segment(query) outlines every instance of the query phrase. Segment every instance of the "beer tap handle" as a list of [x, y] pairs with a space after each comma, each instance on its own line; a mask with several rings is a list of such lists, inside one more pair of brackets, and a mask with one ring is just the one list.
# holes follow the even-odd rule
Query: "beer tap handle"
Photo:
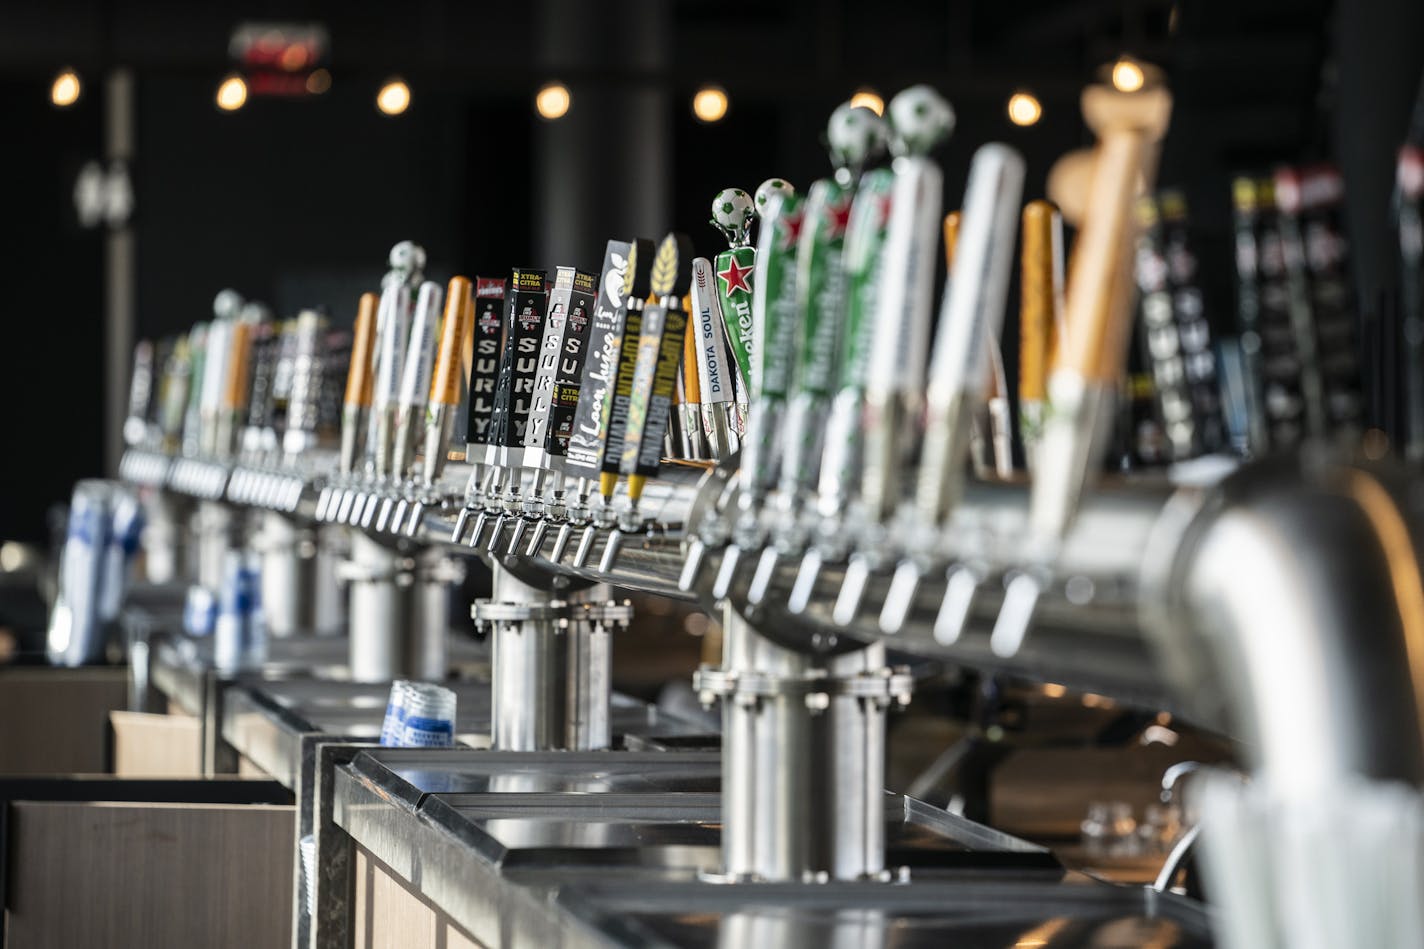
[[1063, 290], [1062, 267], [1062, 216], [1050, 201], [1036, 199], [1025, 206], [1022, 213], [1021, 270], [1019, 404], [1020, 436], [1030, 474], [1036, 469], [1037, 451], [1043, 428], [1048, 370], [1052, 354], [1056, 348]]
[[702, 426], [708, 440], [709, 454], [714, 461], [726, 458], [734, 449], [734, 437], [730, 412], [736, 398], [733, 380], [733, 368], [720, 301], [715, 286], [717, 279], [711, 263], [705, 258], [698, 257], [693, 260], [693, 278], [690, 315], [693, 324], [687, 333], [688, 351], [684, 358], [684, 372], [690, 364], [695, 368]]
[[897, 567], [880, 616], [881, 629], [897, 631], [911, 610], [920, 579], [962, 493], [968, 452], [977, 408], [984, 395], [990, 375], [989, 347], [998, 337], [1004, 314], [1024, 171], [1023, 157], [1008, 146], [995, 143], [979, 147], [972, 160], [965, 193], [963, 219], [954, 248], [953, 271], [948, 282], [929, 373], [924, 444], [914, 499], [913, 517], [908, 528], [910, 554]]
[[413, 461], [419, 435], [423, 433], [425, 418], [433, 376], [437, 326], [443, 305], [444, 292], [435, 282], [426, 281], [420, 285], [411, 326], [398, 395], [393, 474], [397, 481], [404, 479]]
[[473, 319], [473, 286], [468, 278], [456, 275], [448, 283], [438, 351], [428, 397], [429, 409], [424, 424], [425, 431], [421, 479], [427, 489], [431, 488], [439, 477], [444, 465], [452, 415], [460, 400], [460, 367], [466, 341], [470, 336]]
[[601, 569], [607, 572], [615, 562], [622, 534], [642, 527], [638, 506], [647, 477], [657, 474], [669, 420], [676, 374], [683, 355], [687, 316], [683, 303], [692, 281], [692, 244], [685, 235], [673, 232], [659, 244], [649, 275], [649, 289], [655, 301], [643, 313], [619, 471], [628, 477], [629, 509], [606, 545]]
[[1129, 258], [1134, 239], [1133, 205], [1145, 178], [1152, 178], [1149, 164], [1171, 116], [1171, 95], [1158, 85], [1127, 94], [1102, 86], [1092, 86], [1083, 95], [1084, 116], [1099, 138], [1082, 224], [1071, 266], [1063, 339], [1048, 387], [1050, 409], [1040, 449], [1040, 469], [1031, 487], [1030, 516], [1032, 556], [1027, 567], [1010, 581], [989, 645], [998, 656], [1012, 657], [1019, 650], [1033, 617], [1036, 603], [1049, 581], [1052, 562], [1076, 512], [1081, 496], [1100, 464], [1106, 426], [1112, 415], [1111, 402], [1122, 371], [1132, 312], [1132, 276]]
[[755, 200], [761, 219], [753, 277], [752, 312], [751, 407], [741, 457], [737, 520], [733, 528], [733, 542], [727, 547], [713, 585], [713, 596], [724, 597], [735, 579], [742, 552], [747, 547], [759, 543], [760, 506], [777, 479], [783, 416], [790, 387], [796, 339], [796, 291], [795, 264], [804, 211], [802, 200], [781, 179], [771, 179], [759, 188]]
[[503, 312], [506, 282], [503, 278], [486, 278], [477, 276], [473, 288], [471, 321], [469, 331], [470, 370], [466, 387], [468, 411], [466, 419], [465, 452], [471, 471], [466, 487], [464, 509], [450, 540], [455, 543], [462, 542], [464, 525], [468, 517], [465, 512], [478, 513], [471, 545], [476, 545], [486, 519], [483, 510], [486, 504], [492, 458], [493, 433], [503, 347]]

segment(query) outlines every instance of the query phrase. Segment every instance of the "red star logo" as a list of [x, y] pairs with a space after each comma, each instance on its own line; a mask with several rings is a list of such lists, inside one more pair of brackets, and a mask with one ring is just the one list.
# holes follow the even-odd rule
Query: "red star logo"
[[748, 279], [754, 268], [750, 266], [742, 267], [735, 257], [728, 257], [728, 268], [717, 273], [718, 277], [723, 283], [723, 295], [730, 296], [737, 288], [750, 294], [751, 288]]
[[846, 199], [837, 204], [831, 206], [829, 210], [829, 238], [834, 239], [843, 235], [846, 231], [851, 213], [851, 203], [848, 196]]
[[886, 193], [878, 198], [878, 208], [879, 220], [882, 225], [889, 220], [893, 204], [893, 195]]
[[785, 224], [786, 234], [786, 241], [782, 250], [793, 250], [799, 242], [803, 219], [803, 215], [800, 211], [783, 216], [781, 220]]

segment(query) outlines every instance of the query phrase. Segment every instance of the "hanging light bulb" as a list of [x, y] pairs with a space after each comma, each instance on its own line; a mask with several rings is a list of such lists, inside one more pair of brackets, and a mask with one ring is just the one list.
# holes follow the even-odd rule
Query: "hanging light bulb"
[[72, 69], [66, 68], [57, 75], [52, 84], [50, 93], [52, 104], [60, 108], [65, 108], [74, 104], [78, 99], [82, 91], [81, 81], [77, 73]]
[[699, 121], [709, 124], [720, 121], [726, 114], [728, 107], [728, 97], [724, 90], [715, 86], [704, 86], [695, 93], [692, 103], [692, 108], [695, 116]]
[[571, 95], [567, 87], [560, 83], [548, 83], [541, 88], [536, 95], [535, 106], [539, 115], [546, 120], [556, 120], [564, 116], [571, 106]]
[[411, 93], [408, 85], [400, 79], [390, 79], [379, 91], [376, 101], [378, 109], [383, 113], [390, 116], [400, 115], [408, 109], [411, 101]]
[[1023, 127], [1032, 126], [1038, 122], [1042, 114], [1042, 106], [1038, 99], [1030, 93], [1021, 91], [1013, 94], [1008, 101], [1007, 112], [1010, 119], [1014, 124]]
[[1129, 57], [1123, 56], [1117, 60], [1112, 69], [1111, 76], [1113, 85], [1118, 91], [1128, 93], [1139, 91], [1143, 88], [1145, 81], [1145, 75], [1141, 66]]
[[242, 77], [236, 75], [232, 75], [223, 80], [216, 93], [216, 103], [220, 109], [231, 112], [242, 108], [247, 99], [248, 93], [247, 85]]

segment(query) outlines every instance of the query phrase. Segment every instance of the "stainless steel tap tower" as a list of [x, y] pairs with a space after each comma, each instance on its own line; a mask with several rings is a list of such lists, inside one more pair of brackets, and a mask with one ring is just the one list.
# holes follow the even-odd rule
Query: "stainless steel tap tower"
[[448, 674], [447, 643], [450, 586], [463, 578], [463, 567], [434, 548], [402, 549], [397, 545], [356, 533], [352, 535], [351, 560], [340, 564], [339, 576], [350, 585], [349, 657], [351, 678], [359, 682], [380, 682], [405, 677], [440, 681]]
[[491, 670], [492, 745], [497, 750], [524, 751], [561, 750], [598, 750], [610, 747], [611, 631], [631, 621], [631, 606], [597, 599], [598, 587], [573, 600], [560, 598], [569, 582], [551, 575], [541, 587], [527, 583], [499, 564], [494, 565], [493, 597], [475, 603], [471, 613], [477, 627], [485, 631], [492, 641]]
[[886, 667], [884, 644], [863, 645], [845, 652], [825, 654], [789, 649], [765, 638], [729, 607], [725, 615], [723, 668], [699, 670], [695, 683], [706, 703], [721, 700], [723, 721], [723, 871], [730, 880], [811, 881], [885, 878], [884, 833], [885, 716], [889, 706], [909, 704], [913, 682], [908, 673]]

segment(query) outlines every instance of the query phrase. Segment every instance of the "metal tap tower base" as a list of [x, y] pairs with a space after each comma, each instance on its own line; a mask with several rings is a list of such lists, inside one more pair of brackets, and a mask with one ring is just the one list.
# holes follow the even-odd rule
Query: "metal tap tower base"
[[356, 682], [381, 682], [403, 677], [440, 681], [447, 675], [447, 609], [450, 584], [459, 582], [463, 572], [459, 565], [433, 547], [408, 554], [356, 532], [352, 537], [351, 560], [340, 565], [339, 576], [350, 583], [350, 676]]
[[260, 529], [252, 545], [261, 553], [262, 606], [270, 636], [281, 638], [302, 634], [331, 632], [340, 628], [341, 620], [335, 573], [335, 561], [331, 551], [333, 537], [328, 530], [323, 538], [320, 526], [304, 526], [282, 512], [262, 512]]
[[600, 750], [610, 747], [609, 698], [611, 690], [611, 628], [629, 624], [632, 607], [611, 602], [567, 602], [555, 592], [529, 585], [495, 563], [492, 599], [477, 601], [471, 609], [472, 619], [492, 637], [492, 747], [507, 751]]
[[828, 657], [790, 650], [771, 642], [729, 608], [724, 625], [724, 668], [699, 670], [695, 682], [706, 703], [720, 697], [723, 711], [722, 853], [725, 877], [732, 880], [811, 881], [885, 879], [885, 716], [891, 705], [907, 705], [914, 683], [909, 674], [886, 667], [883, 644]]

